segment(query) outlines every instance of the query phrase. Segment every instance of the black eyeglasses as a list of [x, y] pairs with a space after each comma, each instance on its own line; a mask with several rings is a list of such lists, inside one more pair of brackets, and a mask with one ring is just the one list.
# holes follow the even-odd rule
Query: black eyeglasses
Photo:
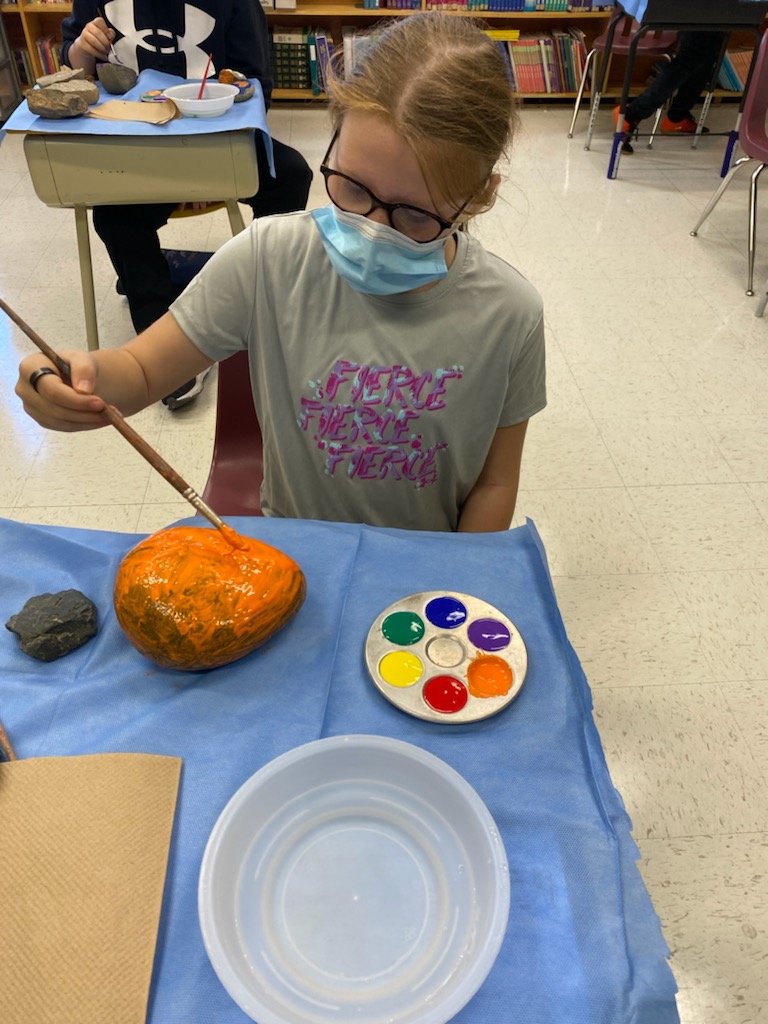
[[336, 131], [320, 166], [325, 182], [326, 192], [332, 203], [342, 211], [366, 216], [376, 209], [383, 209], [389, 218], [390, 226], [410, 239], [419, 243], [426, 243], [434, 240], [444, 231], [453, 228], [457, 219], [470, 201], [465, 202], [450, 221], [439, 218], [436, 214], [408, 204], [391, 204], [380, 199], [363, 184], [327, 165], [328, 158], [338, 136]]

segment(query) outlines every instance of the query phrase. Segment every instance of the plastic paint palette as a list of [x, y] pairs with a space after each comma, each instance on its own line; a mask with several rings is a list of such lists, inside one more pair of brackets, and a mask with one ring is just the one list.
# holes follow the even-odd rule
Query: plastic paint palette
[[523, 685], [527, 669], [527, 653], [522, 638], [512, 622], [495, 607], [473, 596], [449, 591], [429, 591], [408, 596], [387, 607], [372, 624], [366, 642], [366, 662], [375, 685], [387, 699], [401, 709], [419, 718], [451, 724], [461, 724], [482, 719], [497, 713], [514, 700]]

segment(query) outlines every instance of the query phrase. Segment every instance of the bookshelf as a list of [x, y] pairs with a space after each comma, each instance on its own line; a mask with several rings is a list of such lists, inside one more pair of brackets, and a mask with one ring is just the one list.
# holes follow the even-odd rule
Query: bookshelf
[[[416, 12], [410, 9], [386, 8], [369, 9], [362, 6], [362, 0], [298, 0], [296, 9], [277, 9], [264, 8], [271, 31], [277, 26], [293, 28], [322, 28], [337, 47], [342, 46], [342, 29], [348, 26], [362, 31], [371, 27], [376, 20], [394, 17], [406, 17]], [[47, 72], [38, 45], [39, 38], [51, 37], [60, 43], [60, 22], [71, 10], [71, 3], [58, 0], [14, 0], [10, 3], [0, 0], [0, 13], [12, 51], [26, 49], [28, 54], [27, 75], [36, 78]], [[605, 10], [541, 11], [484, 11], [450, 10], [450, 15], [458, 17], [470, 17], [484, 22], [489, 29], [506, 28], [517, 29], [525, 35], [547, 35], [555, 30], [579, 29], [584, 33], [586, 46], [607, 27], [611, 13], [609, 4]], [[274, 88], [273, 100], [323, 100], [323, 94], [315, 95], [310, 88]], [[575, 91], [520, 93], [521, 99], [574, 99]], [[624, 65], [619, 60], [616, 71], [609, 77], [605, 94], [620, 93]], [[638, 90], [643, 86], [650, 63], [638, 60], [635, 71]], [[18, 74], [22, 88], [33, 84]], [[432, 0], [421, 0], [421, 10], [426, 10]], [[721, 95], [732, 96], [737, 94], [722, 91]]]

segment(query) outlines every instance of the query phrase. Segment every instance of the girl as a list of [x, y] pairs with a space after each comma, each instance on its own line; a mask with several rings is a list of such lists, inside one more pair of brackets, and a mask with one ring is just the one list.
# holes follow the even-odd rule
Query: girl
[[500, 179], [495, 167], [511, 141], [515, 107], [501, 54], [486, 34], [463, 18], [428, 13], [399, 19], [375, 35], [363, 59], [346, 77], [337, 72], [330, 84], [333, 133], [321, 167], [330, 203], [320, 210], [261, 219], [225, 245], [162, 318], [120, 350], [68, 353], [75, 391], [39, 368], [52, 369], [39, 354], [22, 361], [17, 391], [30, 415], [46, 427], [65, 431], [102, 427], [104, 401], [131, 415], [218, 360], [247, 347], [255, 403], [264, 438], [263, 511], [268, 515], [356, 522], [435, 531], [488, 531], [508, 529], [514, 511], [527, 419], [545, 406], [543, 319], [539, 295], [513, 268], [485, 251], [464, 229], [471, 219], [492, 206]]

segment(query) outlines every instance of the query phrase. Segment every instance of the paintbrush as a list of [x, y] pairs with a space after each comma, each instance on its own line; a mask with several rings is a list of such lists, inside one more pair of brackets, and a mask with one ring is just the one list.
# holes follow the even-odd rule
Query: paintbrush
[[[116, 63], [120, 64], [124, 63], [120, 59], [115, 50], [114, 46], [112, 42], [110, 42], [110, 51], [116, 62]], [[112, 27], [107, 20], [103, 11], [101, 8], [97, 8], [97, 12], [108, 28]]]
[[200, 90], [197, 99], [199, 100], [203, 99], [206, 82], [212, 60], [212, 51], [208, 57], [204, 75], [202, 80]]
[[[104, 411], [105, 417], [130, 443], [195, 509], [218, 529], [231, 546], [240, 548], [244, 546], [237, 533], [222, 520], [203, 500], [197, 493], [126, 421], [122, 415], [114, 406], [106, 405]], [[60, 356], [0, 298], [0, 307], [7, 315], [51, 362], [55, 364], [65, 383], [72, 387], [70, 365]]]

